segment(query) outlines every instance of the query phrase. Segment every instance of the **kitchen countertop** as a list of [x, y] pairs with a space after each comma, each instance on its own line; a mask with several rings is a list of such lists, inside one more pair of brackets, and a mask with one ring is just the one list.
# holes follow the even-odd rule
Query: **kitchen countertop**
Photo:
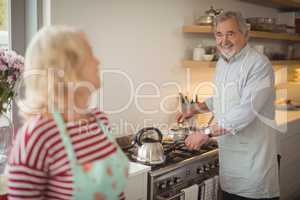
[[276, 110], [276, 120], [278, 128], [278, 129], [281, 133], [290, 135], [292, 134], [299, 133], [300, 131], [300, 109], [296, 110], [288, 110], [290, 111], [284, 110]]
[[129, 177], [136, 176], [142, 173], [146, 173], [146, 172], [150, 171], [151, 167], [149, 166], [144, 165], [139, 163], [133, 162], [129, 162]]
[[289, 123], [296, 122], [294, 121], [300, 120], [300, 109], [298, 110], [288, 110], [290, 111], [282, 110], [276, 110], [276, 121], [279, 126], [282, 125]]

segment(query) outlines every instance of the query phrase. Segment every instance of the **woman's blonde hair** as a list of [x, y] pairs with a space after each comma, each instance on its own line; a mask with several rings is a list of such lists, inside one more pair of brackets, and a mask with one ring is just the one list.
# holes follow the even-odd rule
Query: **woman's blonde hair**
[[79, 68], [85, 66], [87, 55], [87, 44], [83, 32], [74, 28], [63, 26], [50, 26], [42, 29], [34, 36], [27, 49], [25, 57], [25, 65], [23, 82], [25, 86], [25, 94], [24, 98], [18, 102], [22, 117], [26, 117], [38, 114], [48, 114], [54, 109], [60, 110], [61, 106], [64, 106], [67, 89], [68, 84], [80, 81]]

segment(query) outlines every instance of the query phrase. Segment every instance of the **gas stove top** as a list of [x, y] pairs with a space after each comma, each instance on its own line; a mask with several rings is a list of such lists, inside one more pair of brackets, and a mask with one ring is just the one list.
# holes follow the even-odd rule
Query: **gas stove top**
[[[183, 162], [187, 160], [192, 159], [213, 151], [217, 151], [218, 146], [216, 141], [212, 141], [207, 144], [202, 146], [199, 150], [190, 150], [186, 147], [184, 143], [161, 143], [163, 144], [164, 152], [166, 159], [164, 163], [156, 165], [151, 165], [147, 163], [141, 163], [143, 164], [151, 166], [151, 171], [166, 167]], [[119, 138], [118, 137], [117, 142], [123, 150], [125, 154], [126, 154], [130, 161], [135, 162], [140, 162], [136, 160], [137, 150], [137, 146], [134, 146], [130, 147], [131, 142], [133, 136], [124, 136], [126, 137]]]

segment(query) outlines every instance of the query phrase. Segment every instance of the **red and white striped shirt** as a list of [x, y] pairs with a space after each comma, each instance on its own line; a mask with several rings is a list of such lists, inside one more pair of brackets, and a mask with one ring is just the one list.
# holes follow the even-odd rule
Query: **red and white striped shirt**
[[[72, 199], [72, 192], [73, 188], [72, 175], [66, 150], [55, 121], [49, 118], [37, 117], [24, 125], [18, 133], [12, 150], [9, 163], [8, 192], [9, 199], [29, 199], [33, 200], [38, 199], [52, 199], [67, 200]], [[78, 122], [66, 122], [67, 133], [69, 134], [79, 164], [84, 164], [93, 161], [101, 159], [116, 152], [116, 146], [109, 140], [99, 127], [95, 119], [87, 123], [81, 124]], [[92, 112], [96, 118], [100, 119], [104, 124], [110, 128], [107, 116], [103, 113], [95, 109]], [[123, 192], [119, 199], [125, 199]]]

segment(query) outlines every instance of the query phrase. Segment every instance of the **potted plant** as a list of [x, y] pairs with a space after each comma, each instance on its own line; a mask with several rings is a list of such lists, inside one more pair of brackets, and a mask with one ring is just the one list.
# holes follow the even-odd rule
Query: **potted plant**
[[16, 86], [19, 79], [24, 66], [24, 58], [13, 51], [8, 51], [0, 48], [0, 174], [2, 174], [6, 163], [13, 136], [13, 129], [12, 124], [10, 121], [10, 117], [6, 117], [7, 113], [11, 107], [12, 101], [16, 93]]

